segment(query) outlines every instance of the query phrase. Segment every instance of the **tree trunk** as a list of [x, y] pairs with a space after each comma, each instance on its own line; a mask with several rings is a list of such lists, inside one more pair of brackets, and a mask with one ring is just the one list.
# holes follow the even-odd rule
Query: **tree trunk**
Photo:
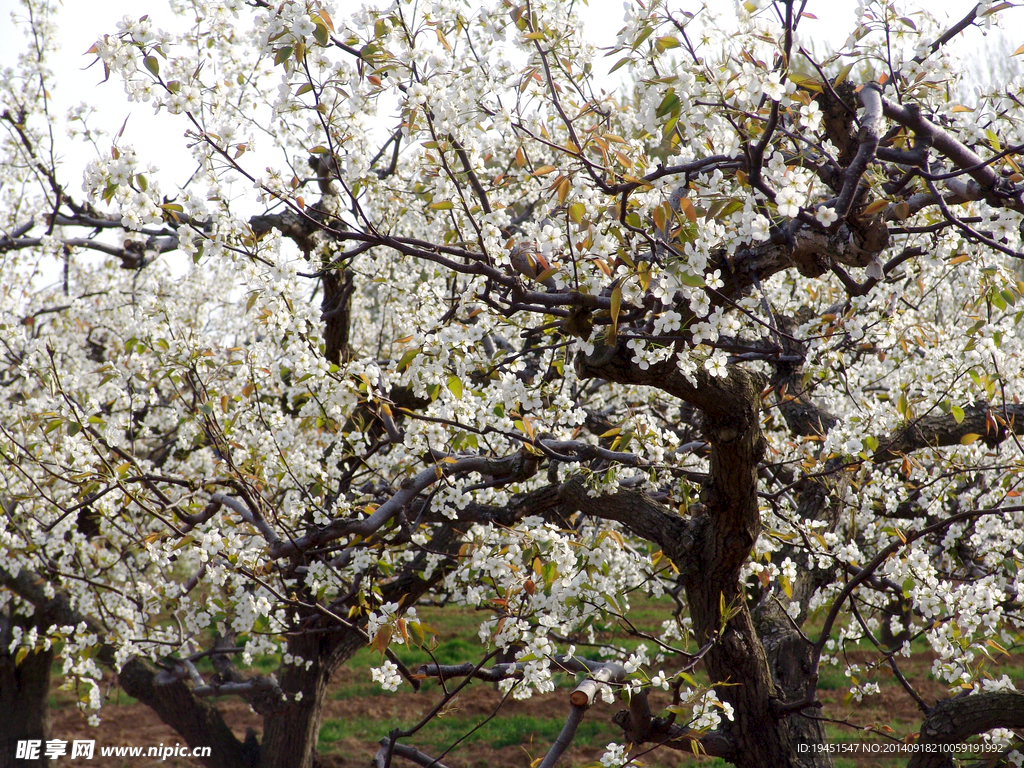
[[[797, 746], [823, 743], [824, 731], [800, 711], [786, 711], [795, 692], [805, 690], [817, 675], [812, 651], [781, 612], [778, 616], [759, 616], [760, 625], [756, 630], [739, 575], [761, 530], [757, 472], [766, 444], [760, 428], [760, 397], [766, 381], [736, 368], [723, 378], [711, 376], [701, 368], [693, 382], [681, 374], [674, 360], [643, 370], [631, 362], [631, 353], [620, 343], [614, 351], [602, 350], [596, 357], [578, 356], [575, 362], [578, 374], [619, 382], [654, 386], [697, 407], [702, 414], [701, 429], [711, 446], [709, 475], [701, 491], [700, 504], [695, 505], [678, 553], [670, 554], [682, 574], [694, 630], [699, 644], [715, 639], [703, 662], [720, 698], [734, 707], [734, 721], [724, 719], [714, 736], [734, 764], [743, 768], [826, 768], [832, 761], [810, 749], [801, 754]], [[798, 651], [807, 663], [789, 660], [789, 653]]]
[[354, 287], [354, 278], [352, 273], [345, 269], [330, 269], [324, 266], [327, 270], [322, 278], [324, 293], [321, 306], [324, 322], [325, 356], [330, 363], [339, 364], [349, 356], [350, 315], [351, 298]]
[[[15, 656], [7, 652], [13, 637], [11, 630], [16, 623], [24, 628], [26, 624], [8, 615], [0, 617], [0, 714], [0, 768], [41, 768], [50, 764], [43, 751], [46, 740], [50, 739], [49, 687], [53, 653], [52, 649], [30, 652], [19, 664], [15, 664]], [[38, 759], [16, 759], [17, 743], [28, 740], [40, 741]]]
[[734, 707], [734, 722], [723, 721], [721, 728], [735, 744], [734, 763], [742, 768], [819, 768], [832, 762], [811, 750], [801, 754], [797, 743], [820, 742], [824, 736], [823, 730], [796, 713], [785, 717], [779, 709], [788, 702], [788, 694], [805, 683], [811, 665], [790, 665], [789, 653], [797, 650], [786, 633], [771, 644], [774, 658], [770, 660], [761, 636], [755, 628], [739, 576], [761, 529], [756, 471], [766, 445], [759, 425], [760, 395], [755, 380], [737, 376], [722, 384], [722, 401], [704, 407], [703, 431], [711, 444], [710, 476], [701, 493], [703, 508], [694, 517], [696, 567], [689, 563], [685, 584], [693, 624], [701, 643], [721, 633], [704, 660], [712, 683], [723, 683], [716, 692]]
[[224, 721], [214, 705], [203, 699], [197, 699], [183, 681], [178, 680], [166, 685], [156, 685], [155, 679], [159, 669], [150, 661], [136, 657], [124, 665], [119, 674], [119, 684], [127, 693], [155, 711], [162, 721], [174, 729], [190, 747], [210, 747], [210, 757], [199, 758], [201, 763], [209, 768], [252, 768], [245, 763], [242, 745]]
[[[314, 768], [323, 706], [331, 676], [335, 670], [365, 644], [365, 639], [357, 632], [347, 631], [340, 634], [311, 634], [290, 640], [288, 644], [288, 652], [301, 659], [303, 663], [288, 666], [282, 674], [280, 685], [289, 701], [288, 706], [264, 718], [264, 731], [259, 753], [259, 768]], [[296, 703], [293, 696], [301, 692], [302, 696]], [[307, 670], [304, 664], [312, 660], [312, 666]]]

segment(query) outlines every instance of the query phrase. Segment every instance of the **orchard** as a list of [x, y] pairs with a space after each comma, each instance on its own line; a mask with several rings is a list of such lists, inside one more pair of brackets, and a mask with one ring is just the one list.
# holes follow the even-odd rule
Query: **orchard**
[[[85, 717], [102, 720], [111, 677], [192, 745], [211, 746], [210, 768], [315, 766], [322, 709], [332, 676], [361, 648], [378, 654], [373, 681], [437, 699], [424, 721], [381, 733], [375, 765], [444, 765], [416, 736], [465, 687], [494, 684], [511, 699], [558, 697], [566, 725], [536, 764], [557, 764], [595, 700], [621, 701], [603, 766], [655, 760], [664, 750], [709, 754], [741, 767], [831, 766], [817, 692], [822, 669], [844, 668], [856, 699], [877, 693], [868, 670], [886, 669], [920, 713], [913, 767], [953, 765], [946, 748], [980, 736], [1017, 766], [1024, 697], [995, 663], [1021, 653], [1024, 591], [1023, 242], [1024, 76], [971, 90], [947, 48], [965, 28], [997, 25], [1010, 4], [980, 3], [950, 27], [923, 10], [864, 0], [845, 44], [828, 50], [804, 33], [815, 9], [802, 2], [747, 2], [725, 12], [687, 2], [630, 2], [614, 47], [597, 50], [582, 31], [587, 5], [559, 0], [398, 1], [357, 10], [309, 0], [173, 0], [185, 32], [163, 32], [160, 13], [125, 19], [87, 51], [100, 87], [161, 116], [196, 164], [186, 184], [168, 184], [160, 157], [140, 154], [121, 134], [94, 128], [88, 107], [58, 113], [51, 98], [56, 4], [24, 0], [22, 57], [0, 80], [0, 712], [0, 748], [48, 736], [47, 704], [52, 675], [78, 696]], [[427, 604], [479, 616], [479, 649], [458, 664], [403, 665], [402, 647], [433, 651], [444, 638], [416, 610]], [[629, 626], [631, 598], [669, 599], [660, 630], [625, 648], [604, 641], [602, 626]], [[900, 670], [913, 645], [930, 648], [944, 697], [924, 697]], [[222, 696], [242, 697], [264, 725], [240, 741], [217, 709]], [[84, 178], [68, 176], [59, 159], [69, 151], [89, 153]], [[651, 689], [671, 692], [668, 709], [651, 707]]]

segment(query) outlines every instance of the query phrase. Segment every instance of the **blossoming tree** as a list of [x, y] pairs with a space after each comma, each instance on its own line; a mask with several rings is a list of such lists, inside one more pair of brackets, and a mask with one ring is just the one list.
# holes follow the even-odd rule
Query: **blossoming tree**
[[[821, 665], [849, 664], [855, 697], [872, 694], [871, 669], [889, 668], [921, 711], [920, 744], [942, 747], [984, 733], [1008, 752], [1024, 719], [1024, 697], [987, 660], [1020, 647], [1024, 531], [1021, 354], [1022, 79], [956, 103], [957, 70], [944, 48], [966, 26], [993, 22], [1004, 7], [981, 3], [953, 28], [878, 0], [860, 3], [856, 29], [838, 52], [810, 46], [801, 2], [746, 3], [728, 17], [684, 4], [632, 3], [613, 51], [596, 51], [581, 34], [580, 5], [551, 0], [379, 4], [349, 16], [316, 0], [173, 2], [191, 30], [165, 34], [156, 16], [126, 20], [91, 48], [110, 82], [184, 131], [198, 170], [181, 190], [164, 187], [156, 159], [90, 127], [87, 109], [71, 112], [65, 141], [48, 93], [53, 11], [45, 0], [26, 0], [28, 51], [1, 81], [0, 326], [3, 360], [0, 703], [2, 741], [46, 737], [46, 693], [54, 654], [86, 709], [101, 710], [103, 668], [192, 744], [213, 747], [207, 766], [313, 766], [320, 713], [332, 672], [368, 643], [382, 655], [373, 677], [388, 689], [436, 678], [439, 702], [482, 678], [519, 697], [553, 694], [556, 675], [577, 674], [564, 730], [540, 764], [556, 763], [595, 696], [621, 697], [621, 745], [610, 745], [605, 766], [650, 749], [699, 750], [742, 766], [829, 766], [815, 690]], [[437, 641], [415, 607], [426, 596], [488, 610], [479, 632], [485, 651], [463, 664], [404, 669], [391, 648]], [[582, 657], [598, 622], [628, 617], [630, 592], [676, 593], [681, 608], [630, 654], [608, 647], [601, 662]], [[899, 670], [915, 638], [930, 643], [949, 698], [925, 700]], [[239, 742], [208, 697], [240, 695], [263, 717], [263, 731]], [[435, 762], [415, 746], [418, 725], [383, 737], [376, 764]], [[95, 153], [81, 185], [54, 160], [85, 138]], [[608, 93], [593, 81], [603, 55], [624, 85]], [[278, 652], [282, 664], [272, 676], [244, 671], [245, 662]], [[869, 667], [852, 665], [843, 650], [866, 642], [877, 650]], [[651, 712], [650, 687], [673, 690], [671, 713]], [[921, 751], [911, 766], [948, 765], [945, 753]], [[703, 690], [686, 673], [700, 664], [713, 685]], [[41, 287], [54, 263], [63, 267], [55, 287]]]

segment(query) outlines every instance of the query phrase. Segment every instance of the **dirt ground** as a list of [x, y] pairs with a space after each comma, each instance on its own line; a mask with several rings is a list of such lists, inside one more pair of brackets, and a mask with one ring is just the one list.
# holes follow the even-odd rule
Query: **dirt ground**
[[[95, 739], [97, 747], [95, 763], [130, 768], [199, 768], [200, 762], [181, 758], [99, 758], [99, 746], [148, 746], [181, 744], [181, 738], [145, 706], [136, 703], [105, 706], [101, 712], [102, 720], [98, 727], [90, 727], [76, 708], [71, 704], [53, 710], [53, 737], [70, 741], [74, 739]], [[399, 713], [410, 720], [427, 712], [437, 702], [437, 696], [425, 692], [418, 694], [408, 693], [390, 697], [375, 696], [326, 701], [323, 718], [343, 720], [350, 717], [384, 719]], [[528, 742], [519, 747], [490, 748], [477, 742], [445, 758], [444, 763], [451, 768], [467, 768], [478, 766], [529, 766], [532, 760], [543, 755], [548, 745]], [[561, 719], [568, 713], [568, 692], [559, 692], [550, 696], [519, 702], [509, 699], [502, 708], [502, 713]], [[331, 745], [331, 751], [322, 757], [325, 768], [340, 766], [368, 766], [378, 745], [344, 738]], [[459, 696], [456, 706], [460, 715], [488, 716], [502, 698], [489, 684], [471, 686]], [[218, 702], [218, 707], [239, 739], [243, 739], [248, 726], [261, 731], [261, 719], [239, 700], [226, 698]], [[596, 749], [571, 749], [563, 760], [564, 766], [579, 765], [598, 760], [603, 752], [603, 747]], [[618, 702], [613, 705], [598, 703], [586, 716], [609, 722], [609, 741], [614, 740], [614, 728], [609, 719], [622, 705]], [[679, 766], [684, 761], [670, 754], [658, 758], [659, 765]]]
[[[184, 758], [99, 758], [99, 746], [148, 746], [181, 744], [180, 736], [161, 722], [149, 708], [136, 703], [126, 704], [115, 688], [111, 695], [112, 703], [101, 710], [102, 722], [98, 727], [90, 727], [65, 692], [54, 692], [58, 705], [53, 711], [53, 737], [67, 740], [95, 738], [97, 747], [94, 761], [77, 760], [72, 762], [123, 768], [199, 768], [200, 764]], [[824, 705], [820, 715], [861, 725], [886, 725], [901, 733], [915, 731], [922, 717], [912, 699], [896, 684], [883, 684], [880, 693], [862, 702], [844, 703], [846, 688], [818, 691]], [[392, 696], [368, 696], [326, 700], [324, 719], [370, 718], [383, 720], [400, 713], [408, 723], [427, 712], [438, 700], [437, 690], [426, 688], [418, 694], [410, 691]], [[452, 768], [495, 768], [502, 765], [528, 768], [533, 760], [543, 755], [549, 744], [531, 741], [525, 734], [523, 745], [495, 748], [476, 742], [445, 756], [444, 763]], [[552, 694], [520, 702], [509, 699], [501, 709], [505, 715], [524, 715], [561, 721], [568, 712], [568, 691], [560, 690]], [[324, 768], [368, 766], [378, 746], [373, 742], [348, 738], [333, 742], [321, 761]], [[502, 698], [492, 685], [477, 682], [461, 693], [455, 706], [459, 715], [487, 717]], [[243, 739], [247, 726], [261, 732], [262, 720], [237, 698], [226, 698], [216, 703], [238, 738]], [[923, 656], [912, 659], [909, 671], [919, 693], [929, 703], [946, 696], [945, 687], [926, 677], [930, 659]], [[671, 767], [696, 762], [691, 753], [661, 749], [640, 759], [647, 765]], [[587, 719], [607, 723], [608, 741], [622, 740], [610, 719], [623, 705], [618, 701], [610, 705], [599, 702], [587, 714]], [[593, 748], [572, 748], [559, 765], [578, 766], [600, 759], [605, 741]], [[669, 703], [667, 694], [652, 694], [652, 707], [655, 711]], [[345, 686], [354, 672], [342, 669], [337, 686]], [[858, 768], [871, 768], [873, 761], [859, 760]], [[396, 759], [394, 765], [412, 765]], [[891, 768], [892, 761], [877, 763]]]

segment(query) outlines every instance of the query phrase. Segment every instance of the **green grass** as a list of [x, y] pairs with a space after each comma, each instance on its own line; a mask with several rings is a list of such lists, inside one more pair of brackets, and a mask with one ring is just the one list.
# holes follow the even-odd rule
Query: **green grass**
[[[403, 740], [436, 757], [462, 737], [466, 737], [447, 762], [461, 766], [493, 768], [494, 752], [484, 751], [492, 764], [482, 763], [470, 745], [486, 745], [488, 750], [507, 749], [496, 759], [525, 765], [527, 761], [521, 746], [534, 757], [544, 754], [562, 729], [567, 710], [554, 706], [531, 714], [501, 712], [483, 725], [485, 714], [454, 711], [436, 718], [411, 738]], [[320, 747], [324, 752], [343, 751], [356, 742], [371, 746], [394, 728], [411, 728], [426, 709], [418, 705], [414, 712], [403, 711], [404, 702], [411, 702], [409, 685], [403, 684], [397, 693], [386, 692], [370, 679], [370, 668], [381, 665], [381, 657], [367, 648], [350, 659], [339, 673], [330, 695], [334, 700], [347, 702], [346, 710], [354, 715], [325, 719], [320, 734]], [[876, 681], [887, 696], [866, 697], [862, 702], [845, 701], [852, 680], [844, 674], [844, 664], [820, 666], [818, 691], [826, 705], [823, 715], [883, 729], [890, 728], [897, 738], [916, 731], [922, 718], [912, 705], [891, 712], [894, 689], [902, 700], [909, 698], [885, 663], [878, 664], [877, 649], [866, 640], [845, 650], [861, 663], [860, 682]], [[419, 606], [419, 619], [438, 631], [432, 657], [441, 664], [476, 662], [493, 647], [481, 642], [477, 634], [480, 622], [488, 616], [487, 612], [455, 607]], [[633, 594], [629, 620], [637, 628], [656, 636], [676, 605], [670, 598], [652, 599]], [[604, 712], [584, 718], [572, 747], [600, 752], [609, 741], [621, 741], [623, 735]], [[913, 658], [896, 657], [902, 671], [919, 686], [925, 685], [934, 696], [944, 696], [944, 686], [937, 686], [930, 672], [931, 652], [927, 641], [920, 637], [912, 643]], [[597, 641], [633, 649], [644, 641], [652, 658], [659, 650], [653, 641], [628, 636], [625, 627], [614, 621], [595, 628]], [[826, 739], [833, 743], [884, 738], [835, 723], [826, 723]], [[996, 678], [1005, 673], [1016, 681], [1024, 681], [1024, 667], [1018, 657], [998, 656], [988, 672]], [[420, 648], [393, 645], [396, 656], [413, 672], [432, 656]], [[867, 768], [876, 762], [837, 758], [836, 768]], [[440, 692], [435, 681], [425, 681], [420, 695], [437, 702]], [[576, 684], [572, 675], [556, 676], [557, 697]], [[814, 640], [820, 633], [822, 616], [808, 620], [803, 630]], [[579, 645], [577, 655], [596, 660], [603, 659], [596, 647]], [[650, 768], [662, 766], [659, 750], [640, 758]], [[669, 671], [678, 667], [680, 660], [669, 658], [653, 667]], [[700, 668], [690, 673], [702, 686], [710, 681]], [[704, 758], [700, 766], [726, 766], [724, 761]], [[362, 715], [367, 711], [384, 712], [382, 716]], [[580, 759], [568, 759], [566, 765], [580, 764]], [[472, 686], [491, 685], [475, 681]], [[624, 707], [620, 701], [612, 710]]]
[[[533, 742], [545, 751], [558, 735], [564, 723], [563, 719], [545, 718], [523, 715], [498, 716], [488, 721], [473, 732], [469, 733], [484, 718], [455, 715], [436, 719], [415, 736], [415, 743], [426, 751], [440, 752], [469, 732], [461, 744], [466, 745], [483, 743], [493, 748], [517, 746]], [[320, 730], [319, 745], [322, 749], [342, 739], [353, 738], [362, 741], [375, 741], [396, 728], [407, 728], [414, 724], [397, 717], [388, 718], [358, 717], [343, 720], [331, 719], [325, 721]], [[591, 721], [584, 720], [577, 732], [575, 744], [585, 746], [604, 746], [609, 739], [609, 724], [595, 720]]]

